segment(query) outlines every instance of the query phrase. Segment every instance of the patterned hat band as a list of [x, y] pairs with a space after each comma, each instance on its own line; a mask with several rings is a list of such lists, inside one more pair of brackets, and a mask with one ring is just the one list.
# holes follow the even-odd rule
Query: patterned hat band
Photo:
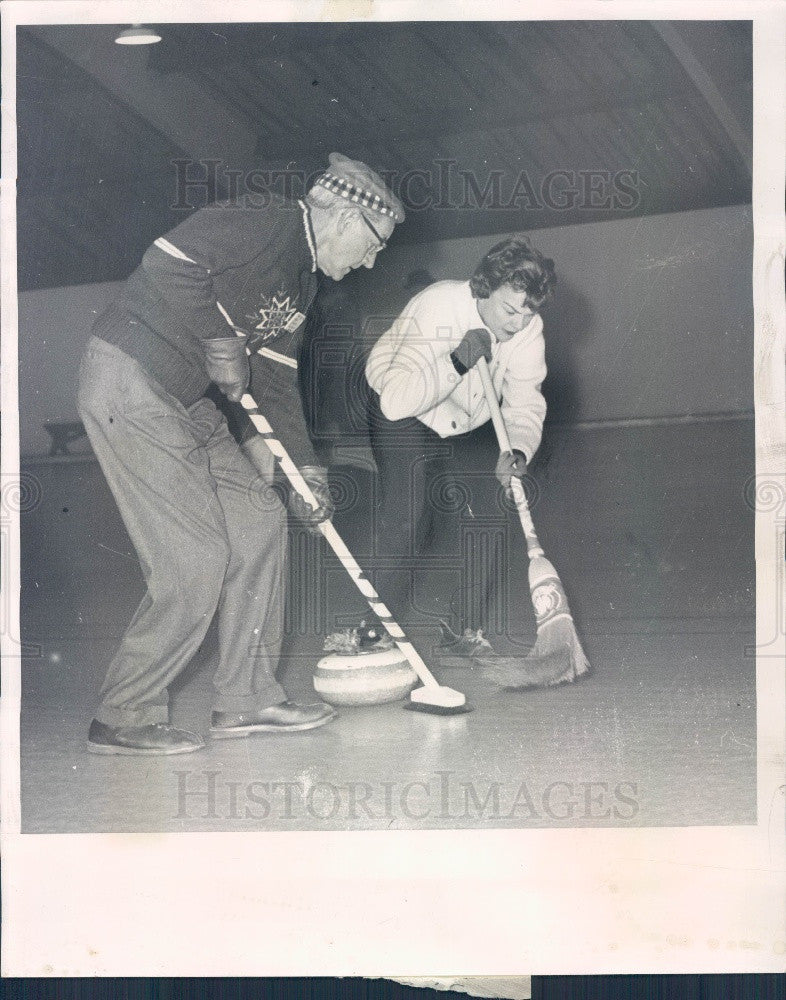
[[397, 213], [392, 209], [377, 195], [329, 172], [325, 171], [315, 182], [315, 183], [351, 202], [396, 219]]

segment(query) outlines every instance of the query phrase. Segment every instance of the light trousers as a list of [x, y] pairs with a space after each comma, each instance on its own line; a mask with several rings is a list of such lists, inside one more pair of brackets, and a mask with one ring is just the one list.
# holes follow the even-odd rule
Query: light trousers
[[86, 348], [80, 370], [79, 413], [138, 556], [148, 588], [108, 668], [95, 718], [110, 726], [140, 726], [169, 720], [168, 685], [184, 670], [200, 646], [213, 618], [217, 616], [219, 657], [214, 679], [214, 710], [229, 712], [255, 711], [283, 701], [287, 696], [275, 678], [282, 640], [287, 538], [286, 512], [276, 494], [243, 454], [214, 403], [204, 397], [187, 409], [156, 382], [134, 359], [110, 344], [92, 336]]

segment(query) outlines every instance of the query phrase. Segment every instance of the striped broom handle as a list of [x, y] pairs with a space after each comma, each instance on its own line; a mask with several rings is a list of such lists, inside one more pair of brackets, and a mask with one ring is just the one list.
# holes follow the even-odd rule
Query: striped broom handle
[[[420, 655], [401, 629], [331, 522], [323, 520], [318, 527], [338, 559], [367, 601], [371, 609], [426, 687], [440, 687]], [[267, 419], [259, 412], [256, 402], [249, 393], [245, 393], [240, 401], [256, 429], [261, 435], [292, 486], [314, 510], [318, 507], [319, 503], [306, 481], [275, 434]]]
[[[417, 651], [398, 624], [330, 521], [322, 521], [317, 527], [368, 603], [371, 610], [380, 620], [383, 626], [412, 667], [425, 687], [441, 687]], [[250, 393], [244, 393], [240, 401], [257, 431], [263, 438], [292, 486], [312, 509], [317, 509], [319, 503], [306, 481], [262, 413]], [[217, 301], [217, 307], [229, 325], [239, 337], [246, 337], [245, 332], [235, 324], [222, 304]], [[248, 355], [252, 353], [250, 349], [246, 348]]]
[[[501, 452], [512, 452], [510, 440], [503, 418], [486, 359], [482, 356], [477, 363], [487, 403], [489, 407], [491, 418]], [[519, 517], [527, 542], [528, 551], [530, 558], [543, 554], [535, 529], [529, 509], [524, 489], [520, 479], [512, 476], [511, 483], [511, 488]]]

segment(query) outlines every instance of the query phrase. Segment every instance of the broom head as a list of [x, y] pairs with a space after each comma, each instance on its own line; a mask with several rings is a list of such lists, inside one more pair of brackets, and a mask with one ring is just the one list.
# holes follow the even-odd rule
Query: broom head
[[501, 687], [511, 689], [551, 686], [572, 681], [589, 672], [589, 663], [580, 643], [561, 582], [552, 564], [544, 556], [537, 556], [530, 561], [529, 570], [530, 591], [537, 621], [537, 638], [534, 648], [524, 657], [518, 657], [480, 654], [476, 657], [485, 677]]

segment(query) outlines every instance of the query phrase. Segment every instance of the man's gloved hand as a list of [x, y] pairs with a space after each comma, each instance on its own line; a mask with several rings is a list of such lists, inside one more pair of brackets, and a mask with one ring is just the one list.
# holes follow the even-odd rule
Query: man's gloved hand
[[527, 466], [526, 457], [522, 451], [518, 450], [501, 452], [496, 465], [495, 474], [500, 483], [504, 487], [508, 497], [512, 499], [511, 480], [514, 476], [520, 480], [527, 474]]
[[246, 337], [235, 336], [228, 338], [206, 339], [201, 340], [202, 349], [207, 373], [210, 378], [227, 397], [231, 402], [239, 402], [248, 385], [250, 378], [250, 368], [246, 348]]
[[462, 375], [475, 366], [482, 356], [490, 363], [492, 356], [492, 343], [490, 331], [482, 327], [470, 329], [466, 332], [461, 342], [451, 353], [451, 358], [456, 369]]
[[305, 524], [311, 533], [319, 532], [318, 524], [332, 518], [335, 509], [329, 490], [327, 469], [313, 466], [306, 466], [300, 469], [301, 474], [313, 493], [319, 504], [316, 510], [312, 509], [295, 489], [290, 488], [289, 499], [289, 510], [300, 521]]

